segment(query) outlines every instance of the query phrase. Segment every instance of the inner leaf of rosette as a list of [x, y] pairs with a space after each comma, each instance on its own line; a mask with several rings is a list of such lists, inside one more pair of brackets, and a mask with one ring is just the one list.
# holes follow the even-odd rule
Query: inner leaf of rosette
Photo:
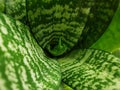
[[89, 1], [79, 0], [75, 1], [71, 0], [65, 0], [67, 1], [61, 0], [58, 0], [54, 1], [32, 1], [33, 3], [28, 2], [28, 8], [27, 6], [28, 14], [28, 19], [30, 23], [29, 25], [33, 34], [35, 38], [39, 44], [44, 50], [47, 54], [49, 56], [60, 56], [65, 54], [75, 48], [87, 48], [91, 46], [94, 42], [100, 38], [100, 37], [104, 32], [107, 28], [110, 23], [115, 12], [117, 8], [118, 4], [118, 0], [110, 1], [112, 0], [107, 1], [103, 0], [96, 1], [90, 0]]

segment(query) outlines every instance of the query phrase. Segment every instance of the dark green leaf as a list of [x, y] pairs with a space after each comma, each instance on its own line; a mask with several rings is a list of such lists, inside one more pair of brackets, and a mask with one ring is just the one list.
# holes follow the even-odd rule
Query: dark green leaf
[[119, 6], [115, 15], [110, 25], [106, 31], [103, 35], [97, 42], [92, 45], [92, 48], [102, 49], [103, 50], [111, 52], [115, 52], [116, 50], [120, 48], [120, 24], [119, 26], [120, 20], [120, 3], [119, 1]]
[[78, 44], [80, 48], [87, 48], [89, 47], [99, 39], [101, 35], [105, 32], [109, 25], [116, 10], [117, 9], [119, 4], [119, 0], [95, 0], [94, 3], [94, 4], [91, 8], [91, 10], [89, 14], [88, 19], [87, 21], [84, 29], [81, 36], [80, 37]]

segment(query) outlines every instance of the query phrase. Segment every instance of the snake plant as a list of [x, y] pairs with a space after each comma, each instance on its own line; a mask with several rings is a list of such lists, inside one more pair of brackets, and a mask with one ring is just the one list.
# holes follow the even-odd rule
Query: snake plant
[[[110, 50], [106, 50], [103, 48], [98, 48], [101, 43], [100, 37], [105, 35], [106, 31], [112, 20], [118, 8], [119, 4], [119, 0], [0, 0], [0, 90], [60, 90], [60, 89], [64, 90], [66, 89], [62, 86], [62, 82], [69, 87], [74, 90], [120, 90], [120, 59], [112, 54]], [[107, 43], [109, 48], [113, 47]]]

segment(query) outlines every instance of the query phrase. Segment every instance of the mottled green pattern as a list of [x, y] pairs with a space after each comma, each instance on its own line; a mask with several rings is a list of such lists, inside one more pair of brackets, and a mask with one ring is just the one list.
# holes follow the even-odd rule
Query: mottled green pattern
[[107, 28], [118, 5], [119, 0], [95, 0], [97, 1], [91, 0], [33, 0], [1, 0], [0, 6], [0, 10], [5, 13], [10, 15], [17, 19], [18, 19], [23, 22], [30, 27], [31, 30], [35, 38], [41, 47], [50, 54], [54, 56], [58, 56], [66, 53], [72, 49], [73, 47], [86, 48], [90, 47], [103, 33], [106, 29]]
[[107, 52], [100, 50], [91, 49], [79, 50], [79, 49], [71, 52], [70, 54], [63, 58], [59, 59], [60, 65], [61, 63], [62, 74], [62, 78], [65, 83], [70, 86], [75, 90], [120, 90], [119, 83], [120, 85], [120, 59], [117, 58], [111, 54]]
[[0, 13], [0, 90], [57, 90], [59, 87], [61, 78], [60, 69], [58, 63], [54, 60], [47, 57], [45, 55], [43, 51], [35, 41], [33, 37], [31, 35], [27, 27], [19, 22], [12, 19]]
[[[37, 44], [29, 32], [29, 29], [20, 23], [1, 14], [0, 15], [0, 90], [6, 90], [4, 89], [13, 90], [57, 90], [60, 86], [60, 82], [61, 78], [60, 73], [60, 69], [58, 63], [54, 60], [47, 57], [42, 50], [42, 49], [46, 52], [55, 56], [59, 56], [65, 57], [57, 60], [60, 60], [62, 75], [63, 82], [69, 85], [76, 90], [119, 90], [120, 78], [120, 60], [112, 55], [106, 52], [99, 50], [87, 49], [89, 50], [81, 50], [81, 48], [87, 48], [91, 46], [102, 34], [106, 29], [112, 19], [112, 17], [117, 9], [119, 0], [0, 0], [0, 11], [17, 19], [21, 21], [25, 24], [28, 25], [33, 35], [41, 47], [41, 49]], [[75, 48], [79, 48], [78, 50], [74, 50]], [[68, 51], [72, 50], [69, 54], [68, 52]], [[63, 56], [67, 53], [67, 56]]]
[[26, 0], [0, 0], [0, 11], [15, 18], [16, 19], [21, 21], [26, 24], [27, 22], [27, 7], [26, 9], [27, 4]]
[[[42, 0], [44, 1], [34, 1], [33, 3], [27, 4], [29, 5], [28, 16], [30, 24], [30, 26], [32, 29], [33, 34], [35, 37], [37, 41], [41, 47], [55, 56], [58, 56], [63, 54], [71, 49], [78, 41], [79, 37], [81, 34], [84, 27], [89, 13], [91, 8], [91, 4], [89, 7], [87, 4], [85, 8], [84, 5], [85, 4], [81, 4], [85, 1], [83, 0], [74, 1], [72, 0], [58, 0], [54, 1], [50, 0], [49, 2]], [[58, 52], [54, 51], [56, 50], [60, 51]], [[61, 41], [61, 46], [60, 44]], [[92, 3], [94, 3], [93, 1]]]
[[[74, 47], [85, 48], [87, 48], [92, 44], [101, 36], [108, 26], [116, 9], [118, 6], [118, 0], [95, 0], [97, 1], [91, 0], [50, 0], [46, 1], [42, 0], [41, 1], [35, 0], [28, 3], [28, 17], [32, 31], [37, 41], [41, 47], [50, 53], [55, 56], [58, 56], [63, 54], [70, 50]], [[62, 44], [60, 46], [59, 42], [61, 38], [61, 40]], [[77, 43], [78, 41], [78, 45]]]

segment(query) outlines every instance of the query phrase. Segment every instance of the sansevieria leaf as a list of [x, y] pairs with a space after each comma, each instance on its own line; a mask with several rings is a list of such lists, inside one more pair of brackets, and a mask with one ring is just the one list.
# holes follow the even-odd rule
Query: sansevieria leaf
[[41, 0], [5, 0], [1, 0], [0, 6], [0, 10], [6, 14], [7, 14], [21, 21], [25, 24], [29, 26], [32, 33], [42, 49], [51, 55], [56, 56], [64, 55], [66, 53], [75, 47], [83, 48], [87, 48], [91, 46], [104, 32], [107, 28], [110, 23], [119, 3], [119, 0], [106, 0], [96, 0], [98, 1], [90, 0]]
[[39, 44], [46, 52], [54, 56], [59, 56], [69, 52], [72, 48], [73, 49], [77, 47], [82, 48], [87, 48], [91, 46], [104, 32], [107, 28], [110, 23], [115, 12], [118, 6], [119, 2], [119, 0], [94, 0], [38, 0], [32, 1], [34, 0], [29, 0], [28, 3], [28, 21], [30, 22], [30, 26], [32, 31], [32, 33]]
[[[93, 48], [95, 48], [94, 44], [100, 37], [108, 27], [118, 7], [119, 0], [0, 0], [0, 17], [0, 90], [57, 90], [61, 89], [64, 90], [64, 87], [62, 87], [62, 83], [64, 83], [74, 90], [120, 90], [120, 59], [116, 57], [110, 53], [99, 49], [89, 49], [93, 44]], [[110, 49], [114, 43], [107, 43]]]
[[69, 55], [68, 55], [63, 58], [59, 59], [60, 65], [61, 63], [62, 76], [63, 82], [64, 82], [75, 90], [120, 90], [120, 86], [119, 88], [120, 82], [120, 59], [115, 57], [115, 56], [107, 52], [100, 50], [90, 49], [78, 50], [80, 49], [72, 51]]
[[46, 56], [43, 51], [38, 45], [30, 33], [28, 28], [24, 25], [17, 21], [7, 16], [0, 13], [0, 90], [57, 90], [59, 87], [61, 80], [60, 68], [58, 63], [54, 60], [47, 57]]

